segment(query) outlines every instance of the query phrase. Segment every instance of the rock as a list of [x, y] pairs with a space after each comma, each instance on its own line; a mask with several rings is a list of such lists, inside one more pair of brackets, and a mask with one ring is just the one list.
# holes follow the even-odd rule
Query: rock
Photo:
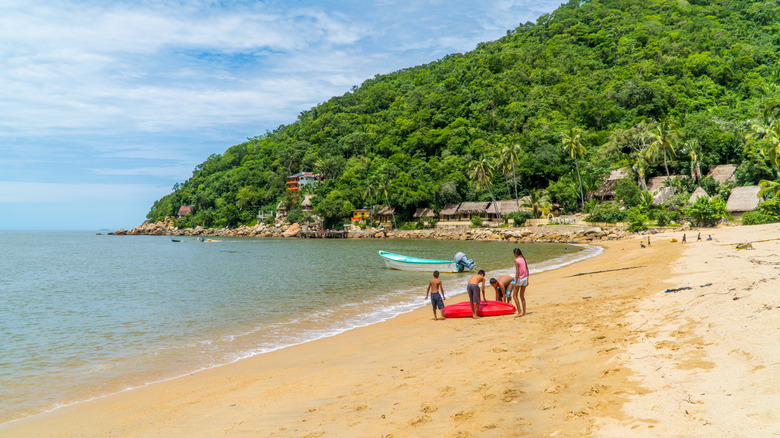
[[298, 235], [300, 233], [301, 229], [299, 224], [298, 223], [294, 223], [288, 227], [286, 231], [283, 232], [283, 236], [286, 237], [294, 237]]

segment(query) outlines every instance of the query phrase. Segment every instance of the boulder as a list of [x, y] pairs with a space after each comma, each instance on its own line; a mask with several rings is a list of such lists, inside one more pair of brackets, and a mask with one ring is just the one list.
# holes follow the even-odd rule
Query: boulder
[[283, 236], [286, 237], [295, 237], [300, 233], [301, 229], [300, 225], [298, 223], [294, 223], [288, 227], [286, 231], [283, 232]]

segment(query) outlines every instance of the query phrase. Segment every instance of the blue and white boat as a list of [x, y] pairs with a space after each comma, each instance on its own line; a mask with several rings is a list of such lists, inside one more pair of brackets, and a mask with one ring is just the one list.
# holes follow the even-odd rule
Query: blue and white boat
[[383, 258], [388, 268], [392, 269], [412, 271], [423, 271], [430, 272], [437, 270], [440, 272], [452, 272], [450, 273], [463, 272], [476, 267], [474, 261], [467, 258], [466, 255], [460, 252], [456, 254], [452, 260], [440, 260], [426, 259], [396, 254], [384, 251], [378, 251], [379, 255]]

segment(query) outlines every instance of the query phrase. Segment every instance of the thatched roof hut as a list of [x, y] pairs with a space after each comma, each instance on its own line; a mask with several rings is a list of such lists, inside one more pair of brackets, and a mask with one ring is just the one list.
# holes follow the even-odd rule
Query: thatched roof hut
[[675, 193], [675, 189], [671, 187], [662, 187], [653, 192], [652, 191], [653, 201], [653, 205], [661, 205], [667, 202]]
[[602, 200], [614, 199], [615, 195], [615, 191], [618, 181], [628, 178], [630, 174], [629, 168], [620, 168], [622, 169], [613, 170], [598, 189], [592, 195]]
[[379, 216], [388, 216], [393, 215], [395, 214], [395, 210], [393, 207], [389, 206], [382, 206], [375, 210], [374, 215]]
[[487, 212], [487, 207], [491, 204], [488, 202], [464, 202], [459, 205], [458, 212], [460, 214], [483, 214]]
[[305, 194], [304, 197], [303, 201], [301, 203], [301, 209], [304, 211], [311, 211], [313, 207], [313, 205], [311, 199], [315, 196], [317, 195], [314, 194]]
[[514, 213], [523, 209], [521, 206], [522, 204], [522, 200], [509, 199], [511, 200], [504, 200], [496, 201], [495, 207], [492, 202], [488, 205], [487, 210], [487, 214], [495, 216], [495, 208], [497, 205], [498, 210], [501, 215]]
[[668, 177], [666, 176], [659, 176], [651, 178], [648, 183], [648, 191], [652, 193], [662, 188], [666, 187], [666, 181], [670, 179], [690, 179], [690, 177], [686, 175], [672, 175]]
[[735, 164], [727, 164], [723, 165], [718, 165], [713, 167], [707, 175], [712, 177], [718, 184], [722, 184], [728, 181], [736, 181], [735, 173], [738, 166]]
[[710, 199], [709, 195], [700, 187], [697, 187], [697, 188], [692, 194], [689, 198], [688, 202], [692, 204], [696, 202], [699, 198], [703, 198]]
[[417, 208], [414, 214], [413, 213], [413, 218], [418, 219], [435, 218], [437, 217], [433, 209], [431, 208]]
[[758, 193], [762, 188], [758, 186], [745, 186], [741, 187], [736, 187], [732, 190], [727, 202], [726, 207], [727, 212], [732, 213], [740, 213], [754, 210], [762, 199], [758, 197]]
[[439, 215], [442, 220], [447, 220], [454, 219], [457, 214], [457, 209], [458, 211], [459, 204], [448, 204], [440, 211]]

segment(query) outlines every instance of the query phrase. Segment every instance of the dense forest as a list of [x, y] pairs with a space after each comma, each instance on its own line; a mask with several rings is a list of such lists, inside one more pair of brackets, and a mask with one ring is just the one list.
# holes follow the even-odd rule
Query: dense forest
[[[472, 52], [452, 54], [434, 62], [367, 79], [362, 85], [299, 114], [297, 120], [211, 156], [195, 168], [190, 179], [175, 186], [172, 193], [155, 202], [147, 218], [154, 221], [175, 215], [181, 204], [194, 206], [193, 213], [180, 220], [180, 226], [231, 226], [254, 223], [259, 208], [270, 212], [280, 200], [289, 204], [294, 219], [296, 200], [285, 188], [285, 177], [301, 171], [319, 172], [326, 179], [315, 190], [314, 207], [317, 214], [334, 224], [349, 214], [349, 209], [378, 204], [394, 206], [400, 221], [409, 220], [416, 207], [440, 208], [447, 203], [508, 198], [533, 194], [561, 207], [564, 212], [592, 211], [598, 204], [588, 198], [611, 169], [630, 167], [636, 185], [655, 175], [692, 174], [691, 184], [701, 184], [712, 194], [719, 189], [699, 178], [716, 164], [739, 163], [737, 185], [769, 183], [776, 178], [780, 123], [775, 123], [779, 101], [777, 63], [780, 42], [780, 9], [776, 1], [696, 0], [573, 0], [553, 12], [511, 30], [498, 41], [481, 43]], [[641, 195], [633, 204], [642, 205]]]

